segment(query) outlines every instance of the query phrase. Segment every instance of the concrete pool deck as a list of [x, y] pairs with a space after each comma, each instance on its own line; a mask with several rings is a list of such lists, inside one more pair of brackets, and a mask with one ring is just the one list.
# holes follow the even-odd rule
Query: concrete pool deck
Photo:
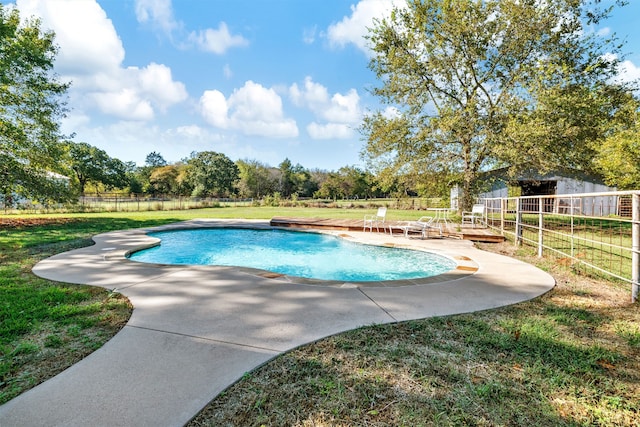
[[232, 226], [270, 228], [268, 221], [202, 219], [158, 227], [104, 233], [94, 237], [95, 245], [56, 255], [37, 264], [32, 272], [50, 280], [98, 286], [116, 290], [129, 298], [135, 309], [127, 325], [100, 349], [58, 375], [0, 406], [0, 426], [178, 426], [186, 423], [217, 395], [249, 371], [286, 351], [327, 336], [362, 326], [484, 310], [522, 302], [541, 295], [554, 287], [555, 280], [543, 271], [521, 261], [476, 249], [470, 241], [447, 239], [410, 239], [369, 232], [329, 232], [355, 241], [388, 246], [414, 247], [447, 256], [457, 261], [458, 269], [425, 282], [370, 286], [331, 283], [327, 286], [278, 275], [274, 278], [257, 270], [229, 267], [161, 265], [136, 263], [124, 257], [130, 251], [153, 244], [156, 240], [147, 236], [147, 232], [180, 228]]

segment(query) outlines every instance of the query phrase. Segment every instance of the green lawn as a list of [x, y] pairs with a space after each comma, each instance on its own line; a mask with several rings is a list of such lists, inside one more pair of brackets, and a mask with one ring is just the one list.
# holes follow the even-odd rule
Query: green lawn
[[363, 328], [324, 339], [292, 351], [250, 373], [215, 399], [188, 426], [281, 425], [312, 426], [597, 426], [639, 426], [640, 419], [640, 304], [630, 304], [628, 288], [611, 283], [578, 276], [547, 260], [540, 261], [526, 249], [515, 249], [511, 243], [482, 245], [484, 249], [495, 251], [536, 263], [556, 277], [557, 287], [546, 295], [529, 302], [490, 311]]
[[[544, 215], [543, 235], [544, 251], [546, 255], [555, 257], [558, 261], [589, 274], [595, 275], [599, 277], [613, 278], [596, 269], [602, 269], [628, 281], [632, 279], [632, 246], [631, 223], [627, 220], [621, 220], [617, 218], [604, 218], [574, 217], [572, 225], [571, 217], [548, 214]], [[523, 229], [521, 238], [526, 245], [537, 246], [538, 242], [538, 215], [526, 214], [522, 216]], [[505, 232], [512, 239], [515, 232], [515, 215], [505, 216]], [[499, 229], [500, 221], [497, 217], [492, 224]], [[588, 264], [597, 268], [590, 268]]]
[[[640, 418], [640, 304], [630, 304], [628, 287], [574, 275], [549, 260], [539, 260], [520, 248], [517, 253], [511, 244], [484, 246], [488, 249], [540, 263], [555, 276], [559, 286], [545, 296], [515, 306], [478, 313], [363, 328], [295, 349], [252, 372], [213, 401], [190, 425], [341, 425], [495, 425], [638, 426]], [[127, 321], [131, 308], [125, 298], [102, 289], [51, 282], [37, 278], [29, 271], [36, 262], [55, 253], [91, 244], [90, 236], [110, 230], [150, 226], [194, 218], [270, 218], [274, 216], [361, 218], [372, 211], [364, 209], [224, 208], [185, 211], [64, 215], [36, 216], [0, 216], [0, 402], [4, 402], [71, 365], [103, 344]], [[410, 219], [420, 217], [421, 211], [389, 211], [389, 219]], [[44, 224], [28, 225], [28, 221], [51, 221]]]
[[[355, 209], [244, 207], [224, 207], [197, 210], [34, 215], [0, 215], [0, 404], [65, 369], [102, 345], [126, 323], [131, 311], [128, 301], [119, 294], [112, 294], [100, 288], [61, 284], [41, 279], [31, 273], [32, 267], [40, 260], [57, 253], [92, 244], [91, 236], [107, 231], [151, 226], [197, 218], [230, 218], [269, 219], [275, 216], [353, 218], [359, 219], [371, 211]], [[414, 218], [416, 213], [402, 211], [389, 212], [399, 218]]]
[[[227, 206], [225, 207], [200, 209], [165, 211], [117, 212], [85, 213], [67, 213], [15, 215], [0, 215], [0, 226], [5, 221], [9, 221], [16, 218], [49, 218], [54, 219], [58, 218], [73, 219], [99, 219], [110, 218], [116, 221], [148, 221], [161, 223], [169, 221], [179, 221], [197, 218], [216, 218], [231, 219], [235, 218], [252, 219], [270, 219], [277, 216], [292, 217], [348, 218], [355, 219], [362, 219], [365, 214], [372, 214], [376, 213], [376, 208], [317, 208], [295, 207], [239, 207]], [[389, 209], [386, 217], [392, 220], [416, 219], [421, 216], [430, 213], [425, 211]]]

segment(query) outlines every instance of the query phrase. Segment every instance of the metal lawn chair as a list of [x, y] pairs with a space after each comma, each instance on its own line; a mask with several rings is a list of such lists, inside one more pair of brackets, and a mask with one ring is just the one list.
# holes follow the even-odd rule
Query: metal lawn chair
[[368, 226], [370, 232], [371, 230], [372, 232], [374, 225], [379, 233], [379, 227], [381, 223], [384, 231], [384, 224], [386, 216], [387, 208], [385, 207], [380, 207], [375, 215], [365, 215], [364, 220], [363, 227], [363, 231], [367, 231], [366, 230]]
[[409, 237], [409, 233], [420, 233], [422, 239], [428, 237], [429, 231], [433, 231], [437, 232], [439, 237], [442, 237], [442, 229], [440, 225], [435, 223], [435, 218], [433, 217], [425, 216], [420, 218], [416, 221], [407, 221], [405, 225], [400, 226], [401, 229], [403, 229], [405, 237]]
[[462, 211], [462, 220], [461, 222], [463, 226], [468, 222], [474, 229], [477, 223], [483, 224], [485, 220], [485, 204], [474, 204], [471, 211]]

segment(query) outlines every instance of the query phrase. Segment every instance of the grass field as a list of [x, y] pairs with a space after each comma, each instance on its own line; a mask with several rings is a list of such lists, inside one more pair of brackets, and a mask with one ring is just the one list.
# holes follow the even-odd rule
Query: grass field
[[[362, 218], [367, 211], [348, 209], [317, 209], [254, 207], [225, 207], [198, 210], [168, 211], [33, 215], [0, 215], [0, 404], [5, 402], [75, 363], [102, 345], [124, 325], [130, 316], [131, 308], [127, 300], [118, 294], [112, 294], [100, 288], [61, 284], [37, 278], [31, 272], [32, 267], [40, 260], [57, 253], [92, 244], [91, 236], [105, 231], [152, 226], [197, 218], [231, 218], [268, 219], [274, 216], [294, 216], [348, 218]], [[396, 211], [397, 218], [405, 218], [406, 211]]]
[[[572, 217], [564, 215], [545, 214], [543, 222], [543, 245], [545, 254], [555, 258], [560, 262], [584, 273], [609, 279], [616, 278], [632, 283], [632, 229], [630, 220], [616, 217]], [[539, 245], [539, 218], [537, 214], [523, 214], [521, 220], [522, 224], [521, 237], [523, 243], [535, 247]], [[506, 215], [504, 225], [504, 233], [511, 239], [515, 239], [515, 215]], [[489, 220], [498, 233], [500, 229], [500, 218], [495, 216]]]
[[[270, 425], [331, 426], [446, 425], [491, 425], [640, 426], [640, 305], [629, 303], [628, 287], [578, 276], [553, 263], [533, 257], [528, 251], [506, 244], [483, 247], [540, 264], [556, 278], [558, 285], [553, 291], [532, 301], [510, 307], [478, 313], [363, 328], [296, 349], [251, 372], [213, 401], [190, 425]], [[121, 328], [132, 310], [125, 297], [101, 289], [56, 283], [36, 278], [30, 271], [34, 263], [53, 254], [90, 244], [91, 235], [111, 230], [150, 226], [194, 218], [270, 218], [274, 216], [360, 218], [369, 211], [356, 209], [226, 208], [184, 211], [33, 216], [0, 216], [0, 404], [69, 366], [103, 344]], [[413, 219], [422, 215], [419, 211], [389, 211], [389, 219]]]

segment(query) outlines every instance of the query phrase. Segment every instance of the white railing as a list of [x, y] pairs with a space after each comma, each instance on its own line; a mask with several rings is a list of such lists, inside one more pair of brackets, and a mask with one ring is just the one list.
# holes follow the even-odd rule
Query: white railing
[[537, 248], [538, 257], [545, 253], [555, 256], [558, 262], [568, 265], [575, 269], [600, 273], [631, 284], [632, 292], [632, 301], [636, 301], [638, 297], [640, 277], [640, 191], [617, 192], [496, 198], [487, 198], [480, 201], [485, 204], [488, 226], [518, 244], [530, 245]]

